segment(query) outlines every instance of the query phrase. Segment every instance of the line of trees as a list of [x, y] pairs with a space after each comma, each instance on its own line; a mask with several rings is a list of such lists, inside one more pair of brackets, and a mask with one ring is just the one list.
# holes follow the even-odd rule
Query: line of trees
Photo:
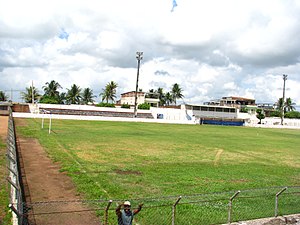
[[[93, 104], [95, 96], [92, 89], [88, 88], [81, 89], [78, 85], [74, 84], [65, 92], [61, 92], [62, 87], [59, 83], [53, 80], [49, 82], [46, 82], [42, 88], [45, 94], [41, 95], [37, 88], [33, 86], [27, 87], [24, 92], [21, 92], [21, 97], [27, 103], [37, 102], [41, 103], [50, 104]], [[168, 106], [173, 104], [177, 105], [177, 100], [184, 98], [183, 91], [179, 84], [175, 82], [172, 86], [170, 91], [164, 92], [163, 88], [159, 87], [157, 90], [151, 89], [149, 91], [146, 95], [146, 98], [159, 98], [159, 106]], [[110, 102], [114, 103], [116, 97], [116, 91], [118, 84], [113, 81], [109, 81], [106, 85], [102, 90], [99, 96], [100, 96], [103, 103], [106, 102], [107, 104]], [[0, 101], [7, 101], [8, 98], [3, 91], [0, 91]]]
[[[35, 103], [38, 102], [48, 104], [93, 104], [95, 96], [91, 88], [85, 88], [83, 89], [79, 86], [75, 84], [71, 85], [70, 89], [67, 88], [67, 92], [59, 92], [62, 87], [59, 83], [54, 80], [50, 82], [46, 82], [43, 88], [44, 93], [42, 96], [39, 92], [34, 86], [27, 87], [25, 91], [20, 93], [22, 97], [26, 103], [31, 103], [33, 99]], [[110, 81], [105, 87], [100, 95], [102, 97], [102, 101], [106, 100], [108, 102], [109, 100], [114, 101], [116, 97], [116, 93], [117, 83]]]
[[283, 98], [279, 98], [276, 104], [276, 111], [272, 112], [271, 115], [272, 116], [276, 117], [280, 117], [282, 116], [282, 112], [281, 109], [283, 109], [283, 117], [288, 118], [300, 118], [300, 112], [297, 112], [295, 106], [297, 104], [293, 103], [293, 102], [291, 98], [290, 97], [285, 99], [287, 100], [285, 101], [284, 102]]
[[183, 99], [184, 97], [183, 93], [182, 95], [183, 89], [178, 85], [180, 84], [176, 83], [172, 85], [171, 91], [165, 92], [164, 92], [163, 88], [159, 87], [157, 90], [151, 89], [149, 91], [146, 96], [147, 99], [147, 97], [152, 98], [156, 98], [158, 95], [159, 102], [159, 106], [168, 106], [173, 104], [177, 105], [177, 100], [179, 99]]
[[[256, 112], [256, 117], [260, 120], [260, 124], [262, 119], [265, 119], [266, 116], [273, 117], [281, 117], [283, 113], [283, 117], [288, 118], [300, 118], [300, 112], [296, 111], [295, 104], [290, 97], [285, 99], [287, 100], [283, 102], [283, 98], [279, 98], [276, 104], [275, 110], [269, 110], [257, 109]], [[283, 108], [283, 112], [282, 111]]]

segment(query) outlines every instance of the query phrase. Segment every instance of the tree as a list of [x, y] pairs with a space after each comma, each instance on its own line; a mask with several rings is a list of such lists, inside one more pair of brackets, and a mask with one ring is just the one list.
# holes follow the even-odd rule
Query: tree
[[171, 93], [169, 92], [167, 92], [165, 96], [165, 102], [168, 107], [173, 101], [173, 97]]
[[93, 105], [94, 101], [93, 98], [97, 96], [94, 96], [93, 94], [93, 90], [89, 88], [85, 88], [83, 91], [82, 96], [82, 102], [87, 105], [87, 104], [92, 103]]
[[295, 110], [295, 106], [294, 108], [295, 103], [293, 103], [291, 98], [287, 98], [285, 103], [284, 106], [284, 112], [296, 111]]
[[80, 92], [81, 94], [81, 88], [75, 84], [74, 83], [71, 87], [71, 89], [67, 89], [67, 91], [66, 100], [68, 104], [78, 104], [80, 103], [82, 98]]
[[276, 104], [276, 109], [280, 111], [282, 108], [284, 104], [283, 99], [284, 98], [279, 98]]
[[106, 100], [106, 102], [107, 104], [110, 99], [113, 103], [116, 96], [116, 89], [118, 86], [116, 82], [112, 81], [108, 83], [107, 84], [103, 90], [103, 92], [99, 95], [102, 96], [102, 101]]
[[67, 101], [66, 97], [66, 93], [64, 92], [63, 92], [59, 94], [58, 99], [58, 104], [66, 104], [66, 99]]
[[25, 92], [21, 92], [21, 95], [23, 99], [24, 99], [26, 103], [32, 103], [32, 97], [33, 95], [34, 101], [37, 101], [41, 96], [38, 92], [38, 90], [33, 86], [29, 86], [31, 87], [26, 87], [26, 88]]
[[260, 120], [259, 124], [261, 124], [261, 120], [265, 118], [265, 115], [262, 109], [258, 109], [256, 110], [257, 114], [256, 117]]
[[6, 92], [0, 91], [0, 101], [7, 101], [8, 98], [6, 94], [4, 93]]
[[171, 92], [175, 105], [176, 105], [176, 100], [179, 99], [183, 98], [184, 96], [182, 93], [182, 88], [181, 90], [180, 86], [176, 83], [174, 84], [173, 85]]
[[294, 108], [295, 103], [293, 103], [291, 98], [287, 98], [285, 102], [284, 102], [283, 98], [279, 98], [276, 104], [276, 108], [279, 112], [279, 117], [280, 115], [282, 122], [283, 120], [283, 119], [286, 115], [287, 112], [290, 112], [295, 111], [295, 106]]
[[165, 95], [163, 91], [163, 90], [164, 89], [159, 87], [157, 90], [158, 95], [159, 99], [160, 100], [159, 105], [162, 106], [166, 104]]
[[40, 100], [40, 103], [53, 104], [60, 104], [60, 99], [59, 101], [60, 95], [60, 94], [58, 90], [62, 88], [60, 84], [54, 80], [53, 79], [50, 83], [48, 82], [45, 83], [45, 86], [43, 86], [44, 94]]
[[58, 89], [62, 89], [61, 85], [57, 82], [54, 80], [53, 79], [50, 83], [48, 82], [45, 83], [45, 86], [43, 86], [43, 89], [45, 93], [43, 94], [50, 97], [51, 98], [58, 98], [59, 94], [59, 93]]

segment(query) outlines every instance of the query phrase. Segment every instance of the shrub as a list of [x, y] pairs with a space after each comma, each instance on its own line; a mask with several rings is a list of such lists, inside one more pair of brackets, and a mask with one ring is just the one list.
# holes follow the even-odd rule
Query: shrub
[[281, 117], [281, 112], [279, 111], [271, 111], [270, 113], [270, 117]]
[[50, 104], [59, 104], [58, 98], [57, 100], [55, 97], [43, 96], [42, 97], [39, 102], [39, 103]]
[[150, 108], [150, 104], [147, 103], [143, 103], [138, 105], [138, 109], [140, 109], [149, 110]]
[[265, 115], [263, 110], [261, 109], [257, 109], [256, 112], [257, 113], [256, 117], [260, 120], [259, 124], [261, 124], [261, 120], [265, 118]]
[[122, 104], [121, 107], [122, 108], [130, 108], [130, 105], [126, 104]]
[[113, 103], [106, 103], [102, 102], [98, 104], [95, 106], [100, 107], [108, 107], [115, 108], [115, 104]]
[[240, 112], [244, 113], [248, 113], [248, 109], [244, 107], [240, 109]]
[[300, 112], [296, 111], [291, 111], [286, 113], [285, 114], [285, 118], [295, 118], [300, 119]]

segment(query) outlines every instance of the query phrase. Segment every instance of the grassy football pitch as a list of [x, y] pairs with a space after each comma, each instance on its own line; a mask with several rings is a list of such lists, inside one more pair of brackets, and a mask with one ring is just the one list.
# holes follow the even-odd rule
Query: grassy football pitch
[[61, 169], [71, 176], [79, 191], [84, 193], [88, 199], [113, 199], [140, 198], [171, 195], [183, 195], [275, 186], [285, 186], [300, 185], [300, 130], [272, 129], [199, 125], [187, 125], [94, 121], [52, 120], [53, 133], [48, 134], [48, 121], [45, 120], [45, 128], [41, 130], [41, 119], [24, 119], [26, 125], [17, 127], [18, 135], [37, 138], [53, 160], [61, 164]]

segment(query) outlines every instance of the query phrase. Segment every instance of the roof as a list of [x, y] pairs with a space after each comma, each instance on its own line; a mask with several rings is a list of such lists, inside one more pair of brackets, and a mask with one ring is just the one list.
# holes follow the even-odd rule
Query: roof
[[[131, 91], [129, 92], [121, 93], [121, 97], [123, 95], [129, 94], [133, 93], [131, 94], [135, 93], [135, 91]], [[140, 94], [145, 94], [145, 92], [140, 91], [136, 92]]]
[[255, 101], [255, 99], [253, 99], [241, 97], [230, 96], [228, 97], [222, 97], [222, 99], [227, 99], [231, 98], [232, 100], [236, 100], [251, 101]]

